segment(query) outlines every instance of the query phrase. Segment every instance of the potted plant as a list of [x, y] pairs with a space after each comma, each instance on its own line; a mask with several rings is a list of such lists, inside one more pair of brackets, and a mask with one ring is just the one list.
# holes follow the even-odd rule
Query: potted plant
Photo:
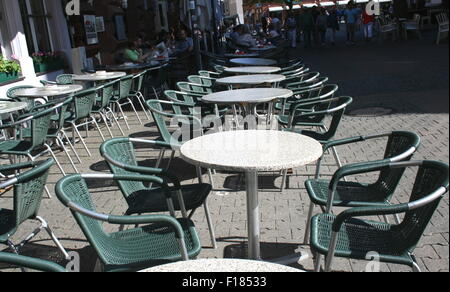
[[61, 52], [55, 51], [57, 52], [41, 52], [33, 53], [32, 56], [36, 73], [46, 72], [59, 70], [64, 68], [65, 66], [63, 53]]
[[21, 69], [19, 62], [14, 58], [10, 60], [5, 59], [1, 54], [0, 57], [0, 83], [6, 82], [12, 80], [18, 79], [19, 77], [19, 73]]

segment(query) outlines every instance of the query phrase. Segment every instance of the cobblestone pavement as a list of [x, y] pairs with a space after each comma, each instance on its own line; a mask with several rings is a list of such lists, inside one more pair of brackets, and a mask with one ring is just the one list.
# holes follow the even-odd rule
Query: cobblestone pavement
[[[376, 117], [345, 115], [339, 130], [338, 138], [384, 132], [392, 130], [413, 130], [422, 136], [422, 144], [416, 155], [415, 159], [434, 159], [449, 163], [448, 65], [448, 43], [439, 47], [420, 41], [408, 42], [403, 42], [378, 45], [381, 52], [375, 59], [368, 52], [373, 48], [364, 46], [349, 49], [337, 48], [341, 53], [306, 51], [298, 51], [304, 56], [306, 64], [330, 77], [330, 81], [341, 86], [339, 94], [355, 96], [355, 102], [350, 110], [364, 108], [374, 105], [394, 109], [392, 113]], [[282, 194], [279, 190], [281, 179], [279, 173], [262, 173], [260, 179], [261, 232], [262, 252], [265, 259], [286, 255], [298, 251], [308, 254], [309, 258], [293, 266], [308, 270], [312, 269], [313, 263], [309, 247], [302, 245], [309, 200], [304, 187], [304, 180], [313, 176], [315, 165], [309, 165], [295, 170], [288, 180], [288, 187]], [[199, 258], [243, 257], [241, 252], [246, 235], [246, 201], [244, 187], [237, 174], [218, 172], [214, 177], [215, 191], [211, 194], [209, 202], [219, 248], [212, 250], [203, 209], [197, 211], [193, 218], [200, 236], [203, 248]], [[434, 215], [429, 226], [415, 251], [419, 265], [423, 271], [449, 271], [449, 200], [447, 194]], [[69, 211], [55, 197], [43, 200], [40, 215], [48, 220], [65, 247], [80, 254], [82, 271], [92, 271], [95, 263], [95, 255]], [[95, 181], [92, 190], [98, 211], [107, 213], [120, 214], [124, 212], [126, 204], [116, 187], [109, 182]], [[372, 143], [340, 147], [339, 152], [344, 163], [374, 159], [383, 156], [384, 139]], [[83, 172], [107, 172], [106, 166], [99, 155], [98, 148], [101, 142], [97, 132], [91, 131], [87, 142], [94, 156], [88, 157], [80, 145], [76, 146], [84, 162], [78, 168]], [[53, 244], [43, 232], [22, 250], [23, 254], [49, 259], [66, 264]], [[130, 136], [155, 140], [158, 135], [154, 122], [148, 120], [145, 125], [140, 125], [134, 117], [130, 114]], [[176, 157], [169, 169], [182, 178], [184, 184], [196, 182], [194, 168]], [[411, 189], [415, 173], [407, 170], [393, 202], [406, 202]], [[338, 259], [332, 269], [339, 271], [365, 271], [366, 262]], [[138, 158], [146, 165], [154, 165], [158, 153], [154, 150], [139, 150]], [[16, 242], [28, 234], [37, 225], [26, 222], [12, 239]], [[327, 154], [323, 170], [323, 176], [331, 175], [336, 169], [332, 156]], [[381, 264], [381, 271], [410, 271], [409, 267]], [[12, 207], [11, 192], [0, 197], [0, 207]], [[49, 182], [50, 190], [61, 176], [57, 168], [53, 167]], [[57, 154], [66, 170], [71, 171], [70, 165], [62, 154]], [[117, 230], [117, 226], [104, 225], [107, 230]], [[365, 64], [362, 60], [369, 60], [371, 64]], [[353, 68], [354, 72], [348, 72], [347, 68]], [[415, 44], [422, 49], [414, 49]], [[386, 73], [385, 77], [378, 75]]]

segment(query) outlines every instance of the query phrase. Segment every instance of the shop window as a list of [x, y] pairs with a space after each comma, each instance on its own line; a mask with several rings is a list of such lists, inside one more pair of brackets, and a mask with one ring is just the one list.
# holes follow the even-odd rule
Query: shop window
[[43, 0], [19, 0], [22, 17], [23, 24], [24, 28], [30, 55], [36, 52], [48, 52], [53, 51], [52, 44], [50, 29], [49, 24], [49, 20], [51, 16], [48, 13], [45, 1]]

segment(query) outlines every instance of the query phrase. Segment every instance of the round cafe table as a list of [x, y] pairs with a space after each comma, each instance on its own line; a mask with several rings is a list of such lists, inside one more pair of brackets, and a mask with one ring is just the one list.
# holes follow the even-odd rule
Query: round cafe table
[[225, 56], [223, 57], [230, 58], [251, 58], [258, 57], [261, 56], [257, 53], [253, 53], [237, 54], [232, 54], [228, 53], [223, 55]]
[[273, 66], [277, 64], [277, 61], [271, 59], [257, 58], [233, 58], [235, 59], [230, 59], [230, 63], [237, 64], [235, 65], [252, 66]]
[[26, 108], [27, 107], [27, 103], [23, 102], [16, 102], [0, 101], [0, 115], [5, 114], [7, 114], [19, 111]]
[[99, 82], [111, 80], [121, 78], [127, 75], [126, 74], [125, 72], [98, 72], [90, 74], [73, 75], [73, 81], [90, 82]]
[[269, 262], [240, 259], [199, 259], [197, 260], [181, 261], [154, 267], [141, 271], [146, 273], [153, 272], [181, 272], [185, 273], [187, 272], [192, 273], [215, 272], [225, 272], [229, 273], [236, 272], [258, 272], [262, 273], [275, 272], [304, 272], [304, 271], [287, 266]]
[[258, 193], [258, 172], [269, 171], [279, 171], [302, 166], [314, 162], [320, 158], [323, 153], [321, 144], [317, 141], [306, 136], [295, 133], [280, 131], [249, 130], [245, 131], [234, 131], [220, 132], [196, 138], [185, 143], [180, 149], [182, 159], [196, 167], [228, 171], [245, 172], [246, 178], [248, 233], [248, 258], [257, 260], [261, 259], [260, 248], [260, 217]]
[[227, 73], [236, 74], [270, 74], [277, 73], [281, 71], [281, 67], [263, 66], [250, 66], [246, 67], [229, 67], [225, 69], [226, 74]]
[[[285, 99], [293, 96], [293, 91], [279, 88], [249, 88], [247, 89], [230, 90], [226, 91], [218, 92], [206, 95], [202, 97], [202, 102], [207, 103], [212, 103], [218, 105], [241, 105], [244, 109], [244, 113], [245, 117], [256, 113], [256, 108], [258, 104], [271, 102], [277, 99]], [[247, 125], [250, 125], [250, 129], [256, 129], [256, 118], [253, 125], [252, 121], [247, 120]], [[219, 114], [216, 106], [216, 113], [219, 117]]]
[[270, 83], [271, 84], [275, 84], [285, 80], [287, 78], [283, 75], [271, 74], [257, 74], [255, 75], [245, 75], [228, 77], [217, 79], [216, 83], [230, 86], [241, 85], [258, 85]]
[[18, 90], [15, 94], [18, 96], [30, 98], [50, 97], [66, 95], [77, 92], [82, 90], [84, 88], [80, 85], [52, 85], [50, 86], [38, 87]]

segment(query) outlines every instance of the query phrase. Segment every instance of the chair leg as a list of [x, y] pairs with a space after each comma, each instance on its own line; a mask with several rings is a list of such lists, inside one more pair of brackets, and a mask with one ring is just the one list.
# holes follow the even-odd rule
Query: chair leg
[[104, 122], [108, 132], [109, 132], [109, 133], [112, 139], [113, 137], [114, 139], [114, 136], [112, 132], [111, 128], [108, 124], [108, 122], [106, 116], [102, 113], [100, 111], [99, 115], [101, 116], [103, 122]]
[[421, 273], [421, 270], [419, 266], [415, 260], [414, 260], [412, 268], [413, 272], [417, 273]]
[[[19, 255], [19, 252], [17, 248], [12, 241], [8, 239], [6, 243], [10, 249], [11, 249], [14, 254]], [[20, 268], [21, 272], [26, 272], [27, 270], [23, 268]]]
[[55, 161], [58, 167], [63, 175], [64, 176], [66, 176], [66, 174], [62, 166], [56, 157], [56, 156], [51, 148], [48, 144], [44, 144], [44, 145], [48, 150], [51, 155]]
[[321, 267], [321, 263], [322, 255], [318, 253], [317, 252], [316, 257], [314, 264], [314, 272], [320, 272]]
[[117, 102], [115, 103], [121, 113], [123, 119], [126, 125], [128, 130], [130, 130], [130, 127], [128, 123], [127, 118], [125, 115], [121, 106], [120, 103]]
[[212, 171], [211, 169], [206, 170], [208, 171], [208, 174], [211, 186], [212, 186], [212, 189], [216, 188], [214, 186], [214, 181]]
[[69, 160], [72, 166], [76, 173], [79, 173], [77, 168], [76, 167], [74, 162], [70, 155], [61, 138], [59, 137], [56, 138], [56, 139], [63, 149], [64, 154], [65, 153]]
[[74, 153], [77, 158], [78, 162], [81, 163], [82, 163], [82, 161], [77, 152], [74, 146], [71, 142], [64, 130], [61, 130], [61, 134], [62, 133], [64, 138], [66, 139], [68, 144], [69, 144], [69, 146]]
[[125, 134], [118, 120], [118, 119], [115, 114], [110, 107], [109, 109], [108, 107], [107, 112], [108, 113], [110, 113], [112, 117], [112, 119], [117, 125], [123, 137], [124, 135], [125, 137]]
[[139, 100], [140, 105], [144, 112], [144, 113], [148, 120], [151, 120], [151, 117], [148, 112], [145, 106], [144, 107], [145, 101], [145, 99], [142, 94], [139, 93], [137, 96], [138, 102]]
[[46, 221], [41, 217], [37, 216], [36, 219], [41, 222], [42, 226], [42, 229], [43, 227], [54, 242], [58, 248], [62, 253], [66, 259], [66, 260], [70, 260], [70, 256], [62, 245], [59, 240], [53, 232]]
[[104, 136], [95, 118], [91, 116], [91, 118], [90, 116], [92, 122], [95, 126], [101, 137], [103, 142], [105, 142], [106, 141]]
[[138, 113], [131, 99], [130, 98], [126, 99], [128, 100], [130, 105], [131, 105], [132, 108], [135, 113], [136, 116], [138, 120], [141, 125], [143, 124], [141, 119], [140, 118]]
[[310, 206], [307, 219], [305, 230], [304, 240], [304, 244], [309, 244], [310, 240], [310, 236], [311, 226], [310, 227], [312, 217], [314, 210], [315, 205], [314, 204], [313, 202], [310, 202]]
[[210, 235], [211, 242], [213, 249], [217, 249], [217, 243], [216, 241], [214, 228], [212, 223], [212, 219], [210, 213], [209, 207], [207, 203], [207, 200], [205, 200], [203, 204], [204, 205], [204, 209]]
[[72, 126], [74, 130], [77, 134], [85, 149], [88, 154], [89, 157], [92, 157], [92, 155], [87, 146], [83, 138], [76, 125], [74, 124], [72, 124]]
[[282, 173], [282, 180], [280, 190], [280, 192], [283, 192], [286, 186], [286, 185], [288, 170], [283, 170]]

